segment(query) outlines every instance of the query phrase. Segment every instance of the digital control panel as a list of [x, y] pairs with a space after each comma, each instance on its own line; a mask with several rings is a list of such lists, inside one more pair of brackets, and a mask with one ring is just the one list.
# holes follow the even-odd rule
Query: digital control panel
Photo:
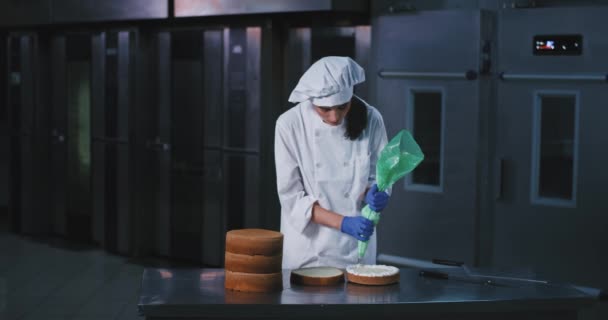
[[533, 41], [533, 51], [534, 55], [582, 55], [582, 35], [535, 35]]

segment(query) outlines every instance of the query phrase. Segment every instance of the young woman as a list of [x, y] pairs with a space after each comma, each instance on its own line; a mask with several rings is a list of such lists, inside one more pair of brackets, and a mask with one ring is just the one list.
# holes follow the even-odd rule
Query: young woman
[[373, 223], [361, 216], [361, 209], [367, 202], [374, 211], [380, 212], [386, 206], [389, 197], [387, 193], [378, 191], [375, 182], [376, 162], [380, 152], [387, 142], [387, 135], [382, 118], [377, 110], [353, 94], [353, 86], [365, 80], [364, 70], [349, 57], [325, 57], [316, 62], [305, 72], [288, 100], [298, 104], [280, 116], [276, 123], [275, 140], [275, 155], [278, 193], [281, 205], [281, 231], [284, 236], [283, 267], [290, 269], [317, 266], [332, 266], [341, 268], [357, 262], [357, 240], [370, 241], [367, 251], [362, 263], [375, 264], [376, 256], [376, 240]]

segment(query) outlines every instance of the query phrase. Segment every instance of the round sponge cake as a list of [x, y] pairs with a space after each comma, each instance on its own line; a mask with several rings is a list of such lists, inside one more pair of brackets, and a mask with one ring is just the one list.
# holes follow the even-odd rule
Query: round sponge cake
[[280, 272], [276, 273], [264, 274], [244, 273], [225, 270], [225, 288], [230, 290], [250, 292], [268, 292], [281, 291], [283, 287], [282, 284], [282, 273]]
[[262, 229], [240, 229], [238, 230], [232, 230], [226, 233], [226, 252], [230, 252], [236, 254], [253, 255], [274, 256], [282, 254], [283, 246], [283, 235], [279, 232]]
[[347, 266], [347, 278], [349, 282], [366, 285], [386, 285], [399, 282], [400, 275], [398, 268], [392, 266], [382, 265], [368, 265], [358, 264], [356, 265], [351, 265]]
[[230, 271], [248, 273], [257, 273], [261, 274], [274, 273], [278, 273], [282, 272], [282, 255], [267, 256], [259, 255], [248, 255], [225, 252], [225, 269]]
[[293, 270], [291, 272], [290, 281], [295, 284], [304, 285], [320, 286], [333, 285], [344, 281], [344, 274], [342, 270], [332, 267], [310, 267], [308, 268], [304, 268]]

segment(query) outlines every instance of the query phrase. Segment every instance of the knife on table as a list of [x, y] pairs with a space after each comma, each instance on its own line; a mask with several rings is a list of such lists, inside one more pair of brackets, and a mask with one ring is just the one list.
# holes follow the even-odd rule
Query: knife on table
[[482, 281], [484, 279], [493, 280], [491, 279], [500, 280], [504, 280], [510, 282], [515, 282], [533, 284], [550, 285], [566, 287], [570, 287], [603, 301], [608, 301], [608, 291], [600, 288], [589, 287], [571, 284], [561, 284], [555, 283], [545, 280], [541, 280], [526, 278], [502, 276], [477, 274], [472, 274], [471, 272], [464, 262], [442, 259], [432, 259], [432, 263], [442, 265], [460, 267], [463, 269], [467, 277], [472, 277]]

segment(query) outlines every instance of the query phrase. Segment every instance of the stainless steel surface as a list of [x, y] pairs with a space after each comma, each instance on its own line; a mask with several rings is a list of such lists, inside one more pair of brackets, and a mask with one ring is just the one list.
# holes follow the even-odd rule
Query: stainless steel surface
[[603, 82], [608, 83], [608, 74], [556, 74], [516, 73], [512, 74], [508, 73], [503, 73], [499, 75], [501, 80], [534, 80], [561, 81], [582, 81], [599, 82]]
[[[608, 46], [605, 40], [605, 33], [607, 22], [605, 18], [608, 10], [604, 5], [599, 7], [557, 8], [539, 8], [531, 10], [502, 10], [498, 12], [498, 20], [500, 25], [498, 38], [499, 48], [499, 72], [506, 72], [510, 74], [595, 74], [608, 70], [608, 59], [603, 58], [608, 55]], [[580, 34], [583, 38], [582, 56], [538, 56], [533, 54], [532, 49], [534, 35], [549, 35], [563, 34]]]
[[138, 305], [141, 313], [148, 317], [233, 317], [246, 315], [251, 317], [260, 316], [295, 316], [304, 317], [321, 315], [325, 317], [340, 316], [356, 310], [359, 316], [372, 316], [403, 315], [414, 312], [504, 312], [528, 310], [567, 310], [593, 304], [593, 298], [571, 288], [536, 285], [520, 288], [485, 286], [448, 280], [428, 279], [419, 276], [417, 269], [400, 269], [400, 283], [386, 286], [367, 286], [345, 283], [334, 286], [320, 287], [291, 285], [289, 281], [290, 270], [283, 270], [283, 291], [272, 293], [250, 293], [236, 292], [224, 289], [224, 269], [168, 269], [146, 268], [143, 273], [140, 298]]
[[152, 19], [168, 18], [169, 13], [168, 8], [169, 1], [165, 0], [106, 0], [102, 1], [94, 0], [54, 0], [52, 3], [52, 19], [53, 23], [98, 21], [121, 20]]
[[367, 12], [369, 4], [368, 0], [309, 0], [305, 1], [295, 0], [251, 0], [247, 1], [237, 0], [225, 0], [221, 1], [203, 0], [174, 0], [174, 11], [176, 17], [207, 16], [222, 15], [245, 14], [275, 13], [298, 12], [329, 11], [358, 12]]
[[203, 64], [204, 76], [203, 82], [204, 87], [204, 91], [208, 93], [204, 95], [205, 110], [204, 121], [204, 143], [206, 147], [220, 147], [222, 143], [222, 111], [224, 107], [223, 83], [224, 51], [224, 41], [222, 28], [215, 30], [205, 30], [204, 33], [203, 53], [204, 65]]
[[0, 1], [0, 26], [17, 26], [51, 23], [51, 0], [39, 0], [37, 1]]
[[[246, 34], [245, 51], [246, 49], [245, 60], [246, 92], [246, 96], [245, 100], [247, 104], [246, 111], [244, 115], [246, 120], [242, 129], [245, 134], [244, 148], [248, 149], [254, 149], [259, 151], [260, 147], [260, 143], [261, 129], [260, 124], [262, 111], [261, 102], [261, 58], [262, 36], [262, 27], [249, 27], [245, 29]], [[226, 127], [230, 128], [230, 123], [225, 122]], [[234, 89], [229, 86], [229, 90]], [[233, 69], [232, 72], [238, 71]], [[230, 59], [234, 59], [233, 55]], [[233, 130], [237, 128], [231, 128]]]
[[[564, 81], [553, 79], [539, 79], [532, 81], [497, 81], [496, 115], [495, 164], [503, 158], [502, 195], [494, 204], [493, 223], [493, 251], [491, 264], [506, 268], [533, 267], [537, 277], [592, 286], [608, 287], [608, 279], [605, 271], [608, 267], [608, 256], [600, 239], [608, 226], [606, 193], [595, 190], [605, 190], [608, 172], [594, 169], [605, 164], [608, 154], [603, 146], [608, 145], [608, 135], [600, 134], [605, 131], [608, 111], [602, 104], [608, 99], [606, 82], [592, 81]], [[608, 71], [608, 45], [604, 30], [608, 29], [608, 7], [540, 8], [530, 10], [507, 10], [499, 12], [499, 70], [507, 75], [571, 75], [578, 79], [580, 75], [596, 75]], [[540, 176], [538, 168], [548, 168], [534, 159], [540, 152], [541, 144], [550, 143], [557, 152], [555, 158], [566, 158], [558, 152], [571, 145], [570, 174], [572, 191], [570, 199], [542, 197], [553, 202], [540, 203], [537, 196]], [[546, 141], [538, 130], [544, 117], [538, 111], [550, 109], [543, 102], [545, 96], [576, 96], [577, 101], [567, 110], [575, 110], [574, 115], [563, 112], [563, 117], [577, 128], [565, 141]], [[532, 50], [533, 36], [548, 34], [581, 34], [583, 38], [583, 50], [581, 56], [535, 56]], [[519, 236], [512, 236], [515, 229]], [[563, 130], [564, 124], [557, 129]]]
[[[371, 57], [371, 37], [372, 31], [370, 25], [365, 25], [363, 26], [358, 26], [354, 27], [354, 40], [355, 44], [354, 55], [354, 59], [365, 71], [365, 76], [368, 80], [373, 77], [373, 72], [370, 67]], [[370, 92], [369, 88], [372, 81], [371, 81], [366, 81], [355, 86], [355, 94], [366, 101], [370, 101]]]
[[437, 279], [442, 279], [450, 281], [459, 281], [463, 282], [476, 284], [481, 285], [489, 285], [493, 286], [506, 287], [512, 286], [514, 285], [501, 282], [498, 282], [492, 279], [488, 278], [473, 277], [468, 274], [460, 275], [456, 275], [450, 274], [446, 272], [432, 270], [420, 270], [420, 276]]
[[[529, 279], [517, 277], [500, 276], [488, 275], [468, 272], [470, 276], [482, 278], [496, 279], [503, 280], [519, 281], [531, 283], [544, 284], [548, 284], [548, 281], [544, 280]], [[469, 267], [463, 266], [463, 269], [466, 271]]]
[[[472, 264], [478, 257], [477, 244], [480, 211], [479, 190], [484, 188], [480, 184], [485, 163], [485, 139], [489, 139], [480, 126], [485, 120], [486, 109], [491, 106], [490, 100], [482, 90], [485, 81], [467, 81], [465, 70], [480, 70], [482, 43], [488, 38], [486, 24], [492, 23], [493, 17], [482, 11], [470, 10], [447, 10], [443, 11], [423, 11], [412, 14], [383, 15], [372, 21], [372, 45], [374, 93], [372, 100], [383, 116], [389, 138], [404, 127], [412, 132], [415, 137], [434, 137], [421, 147], [427, 156], [428, 172], [438, 178], [416, 184], [411, 175], [395, 184], [391, 201], [386, 209], [387, 213], [378, 227], [379, 254], [387, 256], [408, 257], [427, 260], [440, 256], [449, 259], [460, 259]], [[423, 131], [427, 126], [415, 128], [422, 112], [415, 112], [419, 109], [434, 110], [432, 118], [438, 129], [425, 135]], [[417, 99], [418, 93], [435, 95], [432, 104]], [[421, 30], [421, 32], [405, 32], [408, 30]], [[430, 104], [434, 109], [424, 107]]]
[[260, 138], [259, 126], [260, 114], [260, 100], [259, 93], [255, 92], [259, 89], [260, 69], [261, 33], [259, 28], [231, 28], [227, 33], [227, 53], [225, 77], [226, 83], [225, 90], [226, 98], [223, 119], [224, 134], [223, 147], [228, 148], [248, 150], [259, 150]]
[[391, 70], [383, 70], [378, 73], [380, 77], [387, 78], [407, 78], [430, 79], [467, 79], [467, 72], [414, 72]]

